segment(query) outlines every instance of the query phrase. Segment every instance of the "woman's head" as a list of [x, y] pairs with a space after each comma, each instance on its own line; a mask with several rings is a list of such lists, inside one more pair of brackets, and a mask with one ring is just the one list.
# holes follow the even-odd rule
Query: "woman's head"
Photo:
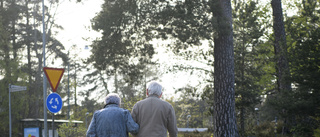
[[121, 103], [121, 100], [118, 94], [114, 93], [111, 93], [107, 95], [105, 99], [105, 103], [106, 105], [111, 104], [117, 104], [119, 107]]

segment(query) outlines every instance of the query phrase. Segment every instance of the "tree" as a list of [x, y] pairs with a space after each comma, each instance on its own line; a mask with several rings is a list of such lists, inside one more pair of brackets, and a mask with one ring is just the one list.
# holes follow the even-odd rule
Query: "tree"
[[316, 81], [320, 75], [319, 70], [319, 47], [319, 43], [318, 39], [320, 35], [319, 30], [319, 22], [318, 22], [320, 15], [318, 11], [317, 7], [319, 7], [319, 1], [315, 1], [303, 0], [304, 1], [294, 3], [297, 10], [297, 14], [290, 17], [287, 17], [287, 21], [285, 23], [287, 35], [288, 53], [288, 57], [289, 61], [291, 78], [293, 87], [292, 91], [285, 96], [279, 97], [279, 100], [287, 100], [288, 104], [281, 104], [280, 101], [277, 105], [281, 108], [286, 108], [288, 120], [288, 128], [295, 134], [302, 136], [313, 136], [313, 130], [320, 126], [319, 122], [314, 119], [319, 116], [319, 103], [320, 101], [318, 97], [320, 93], [320, 86]]
[[214, 136], [238, 136], [235, 113], [235, 101], [234, 78], [234, 59], [233, 40], [232, 17], [231, 1], [216, 1], [212, 3], [213, 16], [216, 18], [217, 28], [217, 35], [214, 39], [214, 99]]
[[[203, 100], [201, 100], [200, 96], [197, 92], [198, 88], [194, 87], [187, 85], [187, 86], [176, 90], [175, 93], [180, 93], [181, 95], [178, 100], [175, 101], [171, 103], [173, 106], [175, 110], [177, 121], [177, 126], [179, 127], [200, 128], [209, 127], [211, 126], [209, 118], [211, 117], [205, 114], [209, 112], [208, 111], [209, 105]], [[189, 114], [192, 117], [188, 117]]]
[[[2, 0], [0, 6], [1, 26], [4, 26], [1, 30], [1, 54], [3, 55], [0, 59], [1, 60], [2, 72], [0, 76], [2, 92], [5, 92], [1, 98], [7, 98], [7, 87], [9, 83], [19, 85], [28, 86], [27, 91], [20, 93], [20, 96], [12, 94], [14, 95], [12, 97], [18, 98], [21, 100], [13, 100], [12, 104], [14, 105], [15, 110], [13, 113], [13, 124], [18, 125], [20, 118], [41, 118], [40, 112], [44, 111], [41, 106], [42, 94], [42, 66], [43, 62], [42, 57], [42, 45], [42, 40], [39, 36], [42, 34], [41, 27], [41, 10], [38, 10], [40, 6], [40, 1], [26, 1], [6, 0]], [[50, 7], [45, 7], [47, 12], [45, 12], [47, 28], [47, 42], [46, 58], [50, 61], [49, 65], [58, 59], [65, 61], [66, 55], [61, 51], [65, 48], [58, 40], [54, 38], [55, 34], [52, 30], [54, 28], [59, 28], [60, 26], [54, 23], [54, 14], [50, 13], [50, 9], [58, 8], [56, 4], [53, 0]], [[8, 102], [6, 101], [0, 106], [0, 110], [7, 110]], [[7, 126], [3, 126], [0, 133], [9, 133], [5, 130], [8, 130]], [[14, 135], [18, 133], [17, 129], [22, 126], [15, 126], [13, 131]], [[0, 122], [8, 126], [7, 119], [4, 119]], [[1, 115], [7, 116], [8, 111], [1, 111]]]
[[276, 64], [277, 76], [277, 87], [279, 92], [286, 91], [291, 91], [291, 83], [288, 79], [290, 76], [290, 71], [288, 63], [287, 54], [286, 35], [283, 18], [282, 5], [281, 0], [272, 0], [271, 3], [273, 11], [273, 22], [274, 40], [274, 50], [276, 58], [277, 66]]
[[[7, 16], [3, 16], [9, 11], [4, 10], [3, 4], [1, 5], [0, 16], [0, 116], [3, 118], [0, 123], [0, 132], [5, 136], [9, 136], [9, 126], [8, 128], [9, 123], [8, 119], [9, 119], [9, 110], [8, 106], [9, 102], [8, 97], [9, 99], [8, 88], [9, 84], [26, 85], [26, 73], [22, 72], [19, 64], [21, 61], [17, 56], [16, 58], [12, 55], [16, 52], [13, 47], [12, 43], [10, 43], [10, 30], [8, 26], [7, 28], [8, 23]], [[25, 116], [27, 111], [23, 105], [23, 103], [27, 101], [25, 97], [27, 94], [23, 92], [19, 94], [12, 94], [11, 96], [12, 102], [11, 100], [12, 107], [11, 111], [12, 121], [12, 134], [17, 137], [18, 129], [19, 119]]]
[[[29, 118], [33, 118], [40, 117], [40, 111], [43, 111], [40, 106], [40, 101], [42, 100], [42, 96], [40, 96], [42, 92], [41, 88], [42, 82], [41, 78], [42, 72], [42, 66], [43, 62], [42, 57], [42, 46], [38, 46], [42, 44], [42, 40], [39, 36], [42, 34], [40, 30], [42, 25], [41, 16], [41, 10], [38, 10], [40, 6], [40, 1], [35, 2], [25, 1], [6, 1], [2, 1], [2, 5], [4, 16], [4, 20], [3, 25], [6, 26], [8, 32], [10, 36], [9, 38], [12, 45], [13, 50], [12, 54], [14, 59], [21, 58], [22, 61], [20, 71], [27, 72], [29, 76], [28, 77], [28, 94], [30, 101], [25, 104], [29, 109], [27, 114]], [[51, 30], [55, 27], [59, 28], [59, 26], [54, 23], [54, 14], [50, 13], [50, 8], [57, 8], [57, 4], [53, 2], [47, 9], [45, 14], [46, 18], [47, 38], [47, 48], [46, 53], [48, 60], [54, 62], [55, 58], [52, 58], [52, 55], [65, 61], [66, 55], [62, 51], [64, 48], [60, 42], [54, 38], [55, 33]], [[26, 54], [22, 53], [26, 52]]]
[[177, 38], [175, 45], [171, 45], [176, 53], [187, 49], [193, 46], [201, 46], [201, 40], [206, 40], [213, 41], [214, 45], [213, 53], [214, 57], [214, 95], [209, 99], [213, 100], [214, 128], [214, 136], [238, 136], [237, 132], [235, 112], [235, 102], [234, 79], [234, 68], [233, 33], [232, 28], [231, 1], [196, 1], [188, 0], [184, 1], [178, 1], [173, 4], [166, 1], [160, 2], [159, 14], [153, 19], [161, 25], [157, 30], [162, 38]]
[[214, 42], [214, 85], [214, 94], [213, 98], [214, 106], [214, 136], [237, 136], [237, 132], [235, 112], [234, 73], [234, 60], [232, 23], [231, 6], [231, 1], [197, 1], [187, 0], [185, 1], [175, 1], [175, 3], [171, 3], [167, 1], [163, 1], [157, 2], [159, 8], [155, 9], [161, 14], [156, 14], [153, 19], [159, 25], [154, 25], [159, 33], [158, 37], [166, 39], [169, 38], [176, 38], [175, 44], [171, 45], [176, 52], [179, 52], [193, 46], [201, 46], [201, 40], [210, 39], [208, 40]]
[[267, 25], [265, 25], [265, 21], [264, 17], [265, 15], [264, 8], [260, 6], [256, 2], [252, 1], [246, 1], [242, 2], [238, 1], [234, 1], [234, 7], [233, 18], [234, 30], [235, 64], [235, 81], [236, 107], [238, 112], [240, 112], [240, 116], [239, 116], [241, 136], [246, 136], [245, 129], [245, 125], [251, 124], [245, 122], [253, 112], [255, 105], [260, 103], [261, 99], [259, 95], [263, 93], [264, 90], [262, 85], [264, 85], [261, 80], [266, 71], [262, 68], [267, 65], [267, 60], [264, 56], [267, 48], [263, 47], [262, 36], [263, 38]]
[[[110, 1], [106, 0], [102, 7], [103, 9], [92, 21], [93, 29], [97, 31], [101, 31], [102, 35], [101, 39], [95, 40], [92, 45], [92, 49], [93, 55], [89, 58], [88, 62], [93, 62], [93, 66], [100, 71], [106, 71], [101, 74], [105, 74], [109, 77], [113, 76], [115, 89], [114, 92], [119, 92], [120, 85], [124, 85], [130, 89], [140, 84], [144, 74], [144, 69], [146, 65], [151, 63], [151, 59], [154, 53], [154, 49], [152, 45], [147, 43], [147, 35], [140, 35], [144, 32], [139, 29], [140, 23], [136, 21], [142, 21], [139, 17], [139, 12], [138, 8], [137, 1], [127, 1], [123, 0], [117, 1]], [[123, 98], [132, 98], [135, 92], [125, 92], [123, 90], [121, 91]]]
[[[289, 79], [290, 75], [290, 71], [289, 66], [287, 54], [286, 33], [284, 25], [283, 17], [282, 6], [281, 0], [271, 0], [271, 4], [273, 11], [273, 21], [274, 41], [274, 47], [276, 66], [277, 86], [279, 94], [284, 94], [281, 96], [287, 96], [290, 91], [291, 93], [291, 83]], [[287, 132], [289, 132], [287, 128], [285, 126], [283, 129], [283, 135]], [[281, 109], [282, 113], [287, 113], [285, 108]], [[286, 125], [287, 121], [286, 118], [285, 118], [284, 122]]]

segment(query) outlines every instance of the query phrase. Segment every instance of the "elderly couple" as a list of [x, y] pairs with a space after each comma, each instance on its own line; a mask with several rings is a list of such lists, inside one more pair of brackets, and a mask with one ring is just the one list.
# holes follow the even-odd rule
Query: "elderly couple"
[[162, 95], [162, 86], [157, 82], [150, 82], [147, 88], [146, 93], [148, 97], [147, 98], [136, 103], [133, 108], [131, 114], [128, 110], [120, 108], [121, 98], [116, 94], [112, 93], [107, 96], [105, 101], [106, 105], [105, 108], [95, 112], [87, 132], [87, 137], [128, 137], [128, 132], [135, 136], [140, 137], [167, 137], [167, 130], [170, 137], [177, 137], [177, 130], [175, 114], [173, 107], [169, 103], [162, 100], [160, 98]]

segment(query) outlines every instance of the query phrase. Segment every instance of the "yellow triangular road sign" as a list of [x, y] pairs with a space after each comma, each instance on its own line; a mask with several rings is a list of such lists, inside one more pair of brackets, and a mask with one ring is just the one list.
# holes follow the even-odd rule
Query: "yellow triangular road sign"
[[44, 67], [43, 69], [46, 75], [47, 79], [49, 82], [53, 91], [54, 92], [55, 92], [59, 84], [61, 79], [64, 72], [64, 69], [56, 68], [52, 68]]

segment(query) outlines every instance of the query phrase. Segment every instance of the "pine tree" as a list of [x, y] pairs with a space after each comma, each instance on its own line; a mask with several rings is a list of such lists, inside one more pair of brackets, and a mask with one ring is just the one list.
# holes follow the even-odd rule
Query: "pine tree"
[[[99, 71], [104, 71], [99, 73], [103, 74], [104, 79], [114, 78], [114, 92], [122, 93], [123, 98], [131, 98], [135, 94], [134, 87], [142, 83], [145, 68], [147, 64], [152, 64], [151, 59], [154, 53], [154, 49], [152, 45], [147, 43], [148, 35], [141, 35], [143, 32], [140, 27], [142, 21], [138, 6], [138, 1], [129, 1], [122, 0], [118, 1], [106, 1], [103, 5], [103, 10], [92, 20], [93, 24], [93, 29], [97, 31], [101, 31], [102, 35], [101, 39], [95, 40], [91, 46], [93, 54], [88, 60]], [[128, 88], [129, 90], [124, 90]]]
[[263, 19], [264, 14], [262, 10], [263, 8], [253, 1], [248, 1], [242, 2], [234, 2], [234, 10], [233, 15], [234, 27], [234, 31], [235, 63], [235, 79], [236, 109], [240, 112], [240, 116], [239, 116], [241, 136], [246, 136], [245, 132], [246, 130], [245, 125], [250, 124], [245, 122], [253, 112], [255, 105], [259, 104], [261, 99], [259, 96], [263, 91], [263, 87], [260, 81], [264, 73], [263, 68], [267, 59], [263, 57], [265, 49], [262, 45], [263, 41], [262, 40], [266, 28], [260, 26], [267, 26], [265, 25], [261, 25], [265, 23]]

